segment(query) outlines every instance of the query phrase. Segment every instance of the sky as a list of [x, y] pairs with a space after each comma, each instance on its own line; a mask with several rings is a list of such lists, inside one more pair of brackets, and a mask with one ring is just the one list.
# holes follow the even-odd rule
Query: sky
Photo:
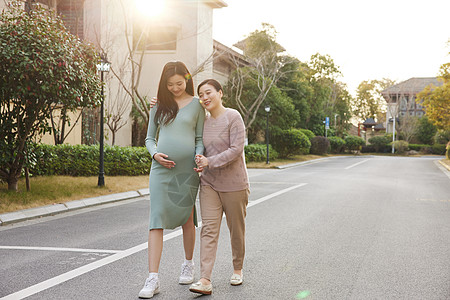
[[354, 96], [357, 87], [362, 81], [387, 78], [400, 82], [413, 77], [436, 77], [441, 65], [450, 61], [450, 43], [450, 0], [380, 0], [376, 1], [366, 0], [224, 0], [229, 6], [214, 10], [213, 29], [213, 38], [227, 46], [231, 46], [254, 31], [261, 28], [263, 22], [273, 25], [278, 33], [276, 41], [285, 48], [288, 54], [306, 63], [314, 53], [328, 54], [339, 68], [343, 76], [338, 80], [347, 84], [349, 92]]

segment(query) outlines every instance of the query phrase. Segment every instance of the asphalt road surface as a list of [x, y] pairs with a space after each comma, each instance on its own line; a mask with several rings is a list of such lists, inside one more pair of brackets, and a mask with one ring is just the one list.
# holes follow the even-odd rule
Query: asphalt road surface
[[[213, 294], [202, 299], [450, 299], [450, 173], [437, 163], [437, 157], [415, 158], [371, 156], [355, 156], [326, 159], [286, 169], [250, 170], [251, 191], [247, 219], [247, 244], [243, 286], [234, 287], [229, 284], [232, 268], [228, 229], [223, 221], [216, 263], [213, 274]], [[136, 299], [147, 275], [147, 236], [149, 200], [145, 197], [0, 227], [0, 299], [123, 299]], [[199, 297], [177, 282], [183, 257], [181, 230], [165, 231], [164, 250], [160, 269], [161, 291], [154, 299], [193, 299]], [[199, 248], [197, 244], [194, 256], [197, 280], [199, 276]]]

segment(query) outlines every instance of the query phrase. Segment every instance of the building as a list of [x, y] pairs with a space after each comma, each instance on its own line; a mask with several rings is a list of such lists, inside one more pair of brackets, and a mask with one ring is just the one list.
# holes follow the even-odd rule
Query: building
[[[137, 7], [138, 1], [134, 0], [24, 0], [25, 5], [32, 5], [36, 2], [46, 5], [60, 15], [70, 31], [81, 39], [94, 44], [100, 52], [106, 56], [111, 65], [111, 72], [105, 74], [105, 116], [110, 117], [105, 123], [106, 144], [112, 144], [114, 135], [114, 145], [132, 146], [133, 126], [131, 99], [156, 97], [158, 84], [163, 66], [170, 61], [178, 60], [184, 62], [192, 74], [195, 86], [206, 78], [215, 78], [224, 84], [237, 62], [241, 63], [246, 62], [239, 50], [234, 50], [212, 39], [213, 10], [228, 6], [223, 0], [177, 0], [165, 1], [165, 8], [160, 14], [151, 16], [147, 13], [153, 12], [154, 1], [140, 1], [145, 6]], [[88, 112], [84, 111], [80, 119], [81, 111], [71, 116], [71, 120], [81, 119], [71, 126], [75, 127], [65, 141], [72, 144], [95, 143], [99, 136], [99, 109]], [[53, 144], [53, 137], [49, 135], [42, 138], [42, 142]], [[109, 123], [114, 123], [119, 128], [115, 133]], [[3, 0], [0, 4], [0, 11], [6, 6]]]
[[406, 117], [413, 116], [422, 117], [425, 113], [422, 104], [416, 102], [416, 95], [429, 85], [440, 86], [443, 84], [435, 77], [424, 77], [422, 78], [412, 78], [394, 85], [382, 91], [381, 93], [387, 104], [386, 119], [386, 132], [391, 133], [393, 132], [393, 120], [396, 119], [396, 121]]

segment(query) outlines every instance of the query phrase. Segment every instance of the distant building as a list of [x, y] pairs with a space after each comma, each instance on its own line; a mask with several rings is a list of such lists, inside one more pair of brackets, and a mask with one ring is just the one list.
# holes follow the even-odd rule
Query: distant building
[[386, 132], [391, 133], [393, 132], [393, 121], [395, 116], [396, 121], [406, 116], [413, 116], [422, 117], [425, 113], [422, 104], [416, 102], [416, 95], [429, 85], [440, 86], [443, 84], [435, 77], [427, 77], [423, 78], [412, 78], [394, 85], [382, 91], [381, 93], [387, 104], [386, 119]]

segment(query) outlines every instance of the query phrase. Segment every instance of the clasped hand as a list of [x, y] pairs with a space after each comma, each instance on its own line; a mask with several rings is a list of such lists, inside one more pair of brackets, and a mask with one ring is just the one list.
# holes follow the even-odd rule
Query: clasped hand
[[195, 161], [198, 167], [193, 169], [197, 172], [201, 172], [205, 169], [204, 168], [208, 166], [208, 160], [205, 156], [201, 155], [196, 155], [195, 157]]

